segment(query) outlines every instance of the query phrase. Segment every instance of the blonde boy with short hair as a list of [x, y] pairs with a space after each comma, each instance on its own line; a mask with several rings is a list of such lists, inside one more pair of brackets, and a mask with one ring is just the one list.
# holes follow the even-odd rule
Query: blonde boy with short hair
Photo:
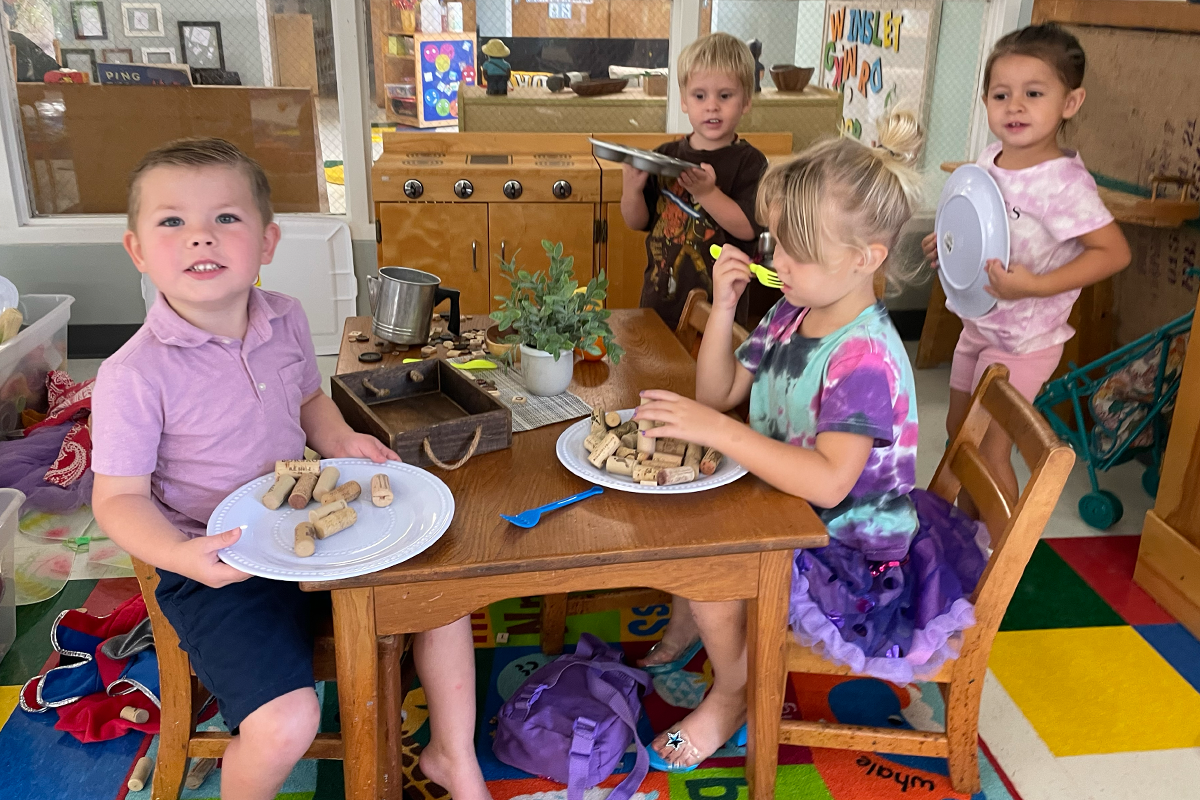
[[[733, 244], [750, 255], [761, 229], [755, 220], [754, 207], [758, 184], [768, 165], [765, 155], [736, 135], [737, 126], [751, 104], [754, 88], [754, 59], [745, 43], [726, 33], [714, 33], [694, 41], [679, 55], [678, 72], [682, 109], [691, 123], [693, 133], [659, 146], [655, 151], [697, 164], [678, 178], [657, 177], [623, 164], [622, 218], [631, 229], [648, 231], [646, 271], [640, 306], [655, 309], [672, 329], [676, 326], [689, 291], [702, 287], [712, 300], [710, 245]], [[739, 320], [745, 322], [744, 305]]]

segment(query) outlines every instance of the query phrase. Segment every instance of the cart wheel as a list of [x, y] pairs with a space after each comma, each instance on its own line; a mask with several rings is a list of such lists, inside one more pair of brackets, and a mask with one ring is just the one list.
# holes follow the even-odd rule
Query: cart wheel
[[1159, 485], [1159, 474], [1158, 470], [1155, 466], [1151, 465], [1144, 470], [1141, 481], [1144, 489], [1152, 499], [1156, 497]]
[[1123, 506], [1119, 498], [1111, 492], [1104, 490], [1083, 495], [1078, 504], [1078, 512], [1085, 523], [1094, 528], [1101, 530], [1107, 529], [1120, 520], [1123, 514]]

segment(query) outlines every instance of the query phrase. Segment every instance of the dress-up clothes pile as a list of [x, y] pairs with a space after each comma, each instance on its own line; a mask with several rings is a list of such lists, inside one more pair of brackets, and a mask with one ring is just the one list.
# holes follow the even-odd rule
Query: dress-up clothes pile
[[[134, 730], [152, 734], [158, 733], [160, 723], [159, 676], [150, 623], [143, 598], [136, 594], [107, 616], [98, 617], [79, 610], [68, 610], [59, 615], [51, 628], [51, 640], [60, 662], [44, 674], [31, 679], [21, 688], [20, 707], [31, 714], [57, 710], [59, 719], [54, 728], [67, 732], [84, 743], [112, 739]], [[125, 706], [145, 710], [149, 716], [146, 722], [137, 724], [120, 716]]]
[[22, 412], [24, 438], [0, 441], [0, 487], [19, 489], [26, 495], [24, 510], [51, 513], [68, 513], [90, 502], [94, 474], [90, 470], [91, 444], [88, 422], [91, 406], [92, 380], [75, 384], [65, 372], [53, 371], [47, 375], [49, 410], [44, 416], [29, 409]]

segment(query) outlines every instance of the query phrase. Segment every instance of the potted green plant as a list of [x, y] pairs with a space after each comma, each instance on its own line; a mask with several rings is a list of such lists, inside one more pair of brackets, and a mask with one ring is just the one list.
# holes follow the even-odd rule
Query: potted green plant
[[501, 330], [510, 329], [514, 332], [503, 339], [507, 343], [520, 345], [522, 373], [526, 389], [532, 394], [543, 396], [557, 395], [565, 391], [572, 378], [574, 349], [598, 357], [605, 351], [614, 364], [619, 362], [623, 349], [613, 341], [613, 334], [607, 322], [610, 312], [603, 307], [608, 282], [602, 270], [583, 287], [573, 277], [573, 257], [563, 255], [562, 243], [553, 244], [543, 239], [542, 245], [550, 261], [548, 272], [539, 271], [532, 274], [516, 267], [516, 252], [510, 261], [501, 265], [501, 274], [511, 282], [509, 296], [495, 296], [501, 306], [490, 315]]

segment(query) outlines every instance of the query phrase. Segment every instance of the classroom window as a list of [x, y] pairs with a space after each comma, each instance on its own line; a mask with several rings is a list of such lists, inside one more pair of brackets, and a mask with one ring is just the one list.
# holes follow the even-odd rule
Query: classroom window
[[341, 170], [344, 145], [337, 96], [331, 0], [28, 0], [3, 0], [4, 22], [8, 35], [18, 128], [24, 147], [29, 205], [36, 216], [125, 213], [126, 175], [145, 152], [172, 139], [187, 136], [217, 136], [228, 139], [260, 161], [271, 180], [276, 211], [343, 214], [347, 210]]

